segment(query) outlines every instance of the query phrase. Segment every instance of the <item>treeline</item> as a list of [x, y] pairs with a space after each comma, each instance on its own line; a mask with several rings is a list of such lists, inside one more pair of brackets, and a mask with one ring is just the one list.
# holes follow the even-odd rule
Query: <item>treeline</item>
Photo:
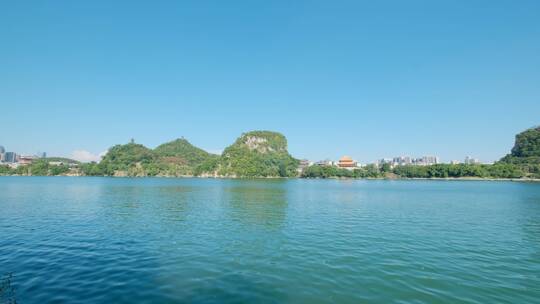
[[372, 165], [352, 170], [344, 169], [332, 166], [312, 166], [307, 168], [302, 172], [301, 177], [308, 178], [379, 178], [386, 177], [409, 178], [462, 178], [466, 177], [487, 178], [521, 178], [525, 177], [540, 178], [540, 167], [538, 164], [533, 171], [525, 170], [521, 167], [513, 164], [497, 163], [492, 165], [444, 164], [439, 164], [427, 166], [397, 166], [392, 169], [390, 166], [383, 166], [379, 167]]
[[64, 175], [72, 171], [72, 170], [69, 166], [64, 164], [58, 165], [52, 165], [46, 160], [35, 160], [32, 164], [28, 165], [22, 165], [15, 168], [11, 168], [5, 165], [0, 166], [0, 175], [21, 175], [44, 176], [49, 176]]
[[466, 177], [489, 178], [521, 178], [527, 175], [518, 165], [496, 163], [492, 165], [445, 164], [439, 164], [428, 166], [398, 166], [393, 169], [392, 172], [400, 177], [409, 178], [459, 178]]
[[[374, 165], [370, 165], [352, 170], [345, 169], [333, 166], [311, 166], [304, 169], [298, 177], [305, 178], [383, 178], [387, 177], [394, 178], [464, 178], [468, 177], [479, 178], [540, 178], [540, 165], [529, 165], [525, 167], [513, 164], [497, 163], [492, 165], [442, 164], [427, 166], [399, 166], [392, 168], [388, 166], [378, 167]], [[72, 167], [64, 164], [60, 165], [53, 165], [41, 159], [31, 164], [12, 168], [0, 164], [0, 175], [19, 175], [50, 176], [70, 174], [88, 176], [111, 176], [117, 168], [105, 163], [87, 163]], [[144, 171], [144, 176], [158, 176], [170, 173], [170, 176], [175, 176], [176, 171], [163, 164], [148, 163], [143, 165], [127, 168], [126, 176], [141, 176]], [[213, 168], [217, 159], [202, 164], [194, 170], [193, 175], [199, 176]]]
[[302, 171], [301, 176], [303, 178], [379, 178], [384, 176], [384, 172], [378, 169], [378, 167], [374, 165], [368, 165], [364, 167], [355, 169], [353, 170], [349, 170], [333, 166], [321, 166], [315, 165], [306, 168]]
[[191, 168], [181, 165], [162, 162], [141, 162], [129, 165], [114, 163], [103, 162], [99, 163], [94, 162], [81, 164], [79, 168], [80, 175], [89, 176], [116, 176], [142, 177], [149, 176], [147, 177], [164, 176], [170, 177], [191, 176], [199, 176], [206, 172], [206, 166], [213, 167], [211, 163], [216, 160], [209, 160], [193, 168]]

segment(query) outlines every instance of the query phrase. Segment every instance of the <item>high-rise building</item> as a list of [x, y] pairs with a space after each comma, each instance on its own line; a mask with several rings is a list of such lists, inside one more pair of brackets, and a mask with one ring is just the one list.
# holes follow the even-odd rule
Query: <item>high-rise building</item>
[[4, 155], [4, 162], [11, 163], [13, 163], [17, 161], [17, 154], [14, 152], [5, 152]]
[[408, 165], [412, 164], [412, 158], [408, 156], [400, 156], [398, 157], [394, 157], [392, 162], [394, 166], [395, 165]]
[[481, 162], [478, 159], [474, 158], [473, 158], [470, 156], [466, 156], [464, 162], [466, 164], [478, 164]]
[[423, 156], [422, 159], [423, 164], [425, 165], [429, 165], [438, 164], [439, 162], [439, 158], [435, 156]]
[[4, 147], [0, 145], [0, 154], [4, 154], [5, 152], [5, 148]]
[[385, 164], [392, 164], [393, 159], [387, 158], [382, 158], [384, 159], [380, 159], [376, 161], [376, 164], [377, 166], [381, 166]]

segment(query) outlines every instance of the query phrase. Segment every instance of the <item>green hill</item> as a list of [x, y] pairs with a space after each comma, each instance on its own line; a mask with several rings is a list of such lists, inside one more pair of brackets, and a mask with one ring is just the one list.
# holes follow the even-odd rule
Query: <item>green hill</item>
[[104, 175], [116, 175], [139, 176], [153, 175], [148, 172], [153, 166], [157, 159], [152, 150], [142, 145], [131, 142], [124, 145], [116, 145], [110, 148], [99, 164], [99, 167]]
[[505, 156], [501, 161], [510, 163], [519, 164], [540, 164], [540, 127], [536, 127], [527, 130], [516, 135], [514, 147], [512, 148], [511, 153]]
[[124, 145], [118, 145], [111, 147], [99, 164], [92, 163], [81, 165], [82, 171], [85, 175], [131, 176], [175, 176], [196, 175], [198, 167], [207, 161], [218, 159], [219, 156], [211, 154], [190, 144], [186, 139], [178, 139], [159, 146], [153, 150], [141, 145], [132, 142]]
[[159, 146], [152, 150], [140, 144], [132, 142], [122, 145], [116, 145], [111, 148], [99, 163], [86, 163], [80, 164], [80, 173], [84, 175], [97, 176], [196, 176], [203, 175], [241, 177], [290, 177], [298, 175], [297, 170], [299, 161], [293, 158], [287, 151], [287, 140], [282, 134], [268, 131], [253, 131], [243, 134], [230, 146], [226, 148], [221, 156], [212, 154], [194, 146], [185, 139], [177, 139]]
[[268, 131], [252, 131], [241, 135], [234, 144], [226, 148], [222, 154], [218, 167], [218, 175], [244, 177], [290, 177], [298, 175], [296, 171], [299, 162], [290, 155], [287, 150], [287, 140], [282, 134]]
[[166, 168], [166, 174], [175, 176], [186, 175], [196, 175], [201, 170], [197, 168], [206, 162], [218, 160], [219, 156], [207, 152], [199, 148], [194, 146], [185, 139], [181, 138], [161, 145], [154, 149], [154, 153], [157, 158], [157, 162], [163, 167]]
[[525, 172], [528, 177], [540, 178], [540, 127], [535, 127], [524, 131], [516, 135], [514, 147], [512, 148], [511, 153], [502, 158], [498, 163], [505, 163], [515, 165]]
[[154, 153], [159, 159], [161, 161], [168, 163], [183, 165], [194, 167], [199, 165], [211, 158], [217, 158], [218, 155], [211, 154], [199, 148], [194, 146], [185, 139], [181, 138], [161, 145], [154, 149]]

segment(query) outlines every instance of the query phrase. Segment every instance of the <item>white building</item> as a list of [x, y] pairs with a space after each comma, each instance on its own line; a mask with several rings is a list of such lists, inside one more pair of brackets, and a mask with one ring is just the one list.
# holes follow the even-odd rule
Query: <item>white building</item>
[[439, 158], [436, 156], [423, 156], [422, 158], [422, 162], [426, 165], [431, 165], [438, 164], [439, 162]]
[[473, 158], [470, 156], [466, 156], [464, 162], [466, 164], [480, 164], [480, 163], [479, 159]]
[[328, 159], [324, 160], [322, 160], [315, 163], [315, 165], [324, 166], [333, 166], [334, 164], [334, 162]]
[[397, 157], [394, 157], [392, 161], [392, 163], [394, 166], [397, 165], [411, 165], [413, 162], [411, 157], [409, 156], [401, 156]]

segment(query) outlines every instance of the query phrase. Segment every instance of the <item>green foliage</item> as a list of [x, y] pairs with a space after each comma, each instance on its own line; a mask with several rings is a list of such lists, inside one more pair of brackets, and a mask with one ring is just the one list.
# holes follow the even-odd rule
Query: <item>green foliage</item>
[[151, 174], [163, 174], [175, 176], [184, 175], [191, 175], [201, 173], [203, 168], [209, 168], [207, 163], [215, 162], [219, 157], [194, 146], [184, 139], [179, 139], [163, 144], [154, 149], [154, 152], [157, 158], [157, 163], [149, 169]]
[[321, 166], [315, 165], [307, 168], [302, 172], [301, 177], [306, 178], [378, 178], [384, 176], [375, 165], [369, 165], [365, 167], [361, 168], [357, 168], [353, 170], [349, 170], [341, 168], [334, 166]]
[[526, 174], [517, 166], [509, 164], [481, 165], [455, 164], [435, 164], [437, 165], [425, 166], [398, 166], [393, 169], [393, 173], [401, 177], [410, 178], [457, 178], [466, 177], [489, 178], [521, 178]]
[[186, 139], [178, 139], [173, 141], [163, 144], [152, 150], [142, 145], [133, 142], [123, 145], [116, 145], [109, 150], [100, 163], [94, 163], [84, 164], [80, 165], [82, 174], [90, 176], [108, 175], [139, 176], [172, 176], [193, 175], [197, 172], [202, 172], [203, 169], [209, 169], [208, 163], [215, 162], [220, 156], [211, 154], [190, 144]]
[[159, 146], [156, 149], [152, 150], [142, 145], [131, 142], [125, 145], [117, 145], [111, 148], [99, 163], [80, 164], [80, 171], [83, 175], [94, 176], [99, 176], [103, 175], [110, 176], [114, 175], [133, 176], [171, 176], [194, 175], [196, 171], [200, 172], [204, 169], [209, 169], [208, 163], [217, 160], [219, 156], [211, 154], [190, 144], [186, 139], [178, 139]]
[[345, 169], [340, 168], [333, 166], [323, 166], [315, 165], [307, 168], [302, 171], [301, 177], [308, 178], [322, 178], [343, 177], [353, 177], [353, 172]]
[[502, 158], [500, 162], [507, 163], [518, 164], [522, 165], [533, 164], [540, 164], [540, 127], [535, 127], [537, 128], [532, 128], [518, 134], [516, 136], [514, 147], [512, 148], [511, 153]]
[[149, 165], [156, 161], [156, 157], [152, 150], [149, 149], [142, 145], [131, 142], [127, 144], [113, 146], [103, 158], [99, 165], [99, 170], [105, 175], [113, 175], [118, 171], [124, 172], [127, 176], [143, 176], [147, 175], [145, 172], [144, 167]]
[[232, 146], [239, 146], [249, 144], [250, 140], [257, 139], [264, 139], [265, 142], [251, 144], [253, 149], [257, 149], [254, 145], [259, 145], [261, 149], [257, 150], [264, 153], [264, 150], [268, 150], [276, 152], [287, 152], [287, 141], [284, 135], [277, 132], [269, 131], [251, 131], [242, 134], [235, 142]]
[[536, 127], [527, 130], [516, 135], [515, 144], [510, 153], [501, 159], [497, 164], [512, 164], [519, 167], [521, 171], [523, 171], [527, 177], [540, 178], [540, 127]]
[[30, 165], [26, 166], [22, 166], [20, 167], [28, 169], [27, 174], [32, 175], [45, 176], [50, 175], [49, 172], [49, 166], [48, 162], [40, 160], [36, 161], [35, 161]]
[[191, 166], [197, 166], [201, 164], [209, 159], [213, 158], [217, 158], [217, 155], [214, 155], [207, 152], [190, 144], [186, 139], [178, 139], [173, 141], [163, 144], [157, 147], [154, 151], [157, 157], [166, 159], [167, 158], [172, 158], [172, 160], [181, 163]]
[[517, 135], [516, 136], [515, 144], [511, 151], [511, 156], [516, 157], [540, 157], [540, 127], [536, 127], [527, 130]]
[[117, 145], [112, 147], [104, 157], [101, 163], [104, 164], [111, 164], [118, 167], [120, 170], [125, 169], [132, 165], [136, 163], [149, 163], [155, 160], [154, 154], [151, 150], [140, 144], [133, 143], [129, 143], [124, 145]]
[[519, 166], [508, 164], [497, 163], [497, 164], [486, 166], [486, 168], [488, 171], [490, 177], [497, 178], [520, 178], [525, 176], [527, 174], [522, 170], [523, 169]]
[[391, 169], [391, 165], [388, 163], [384, 163], [381, 167], [381, 169], [380, 170], [385, 173], [387, 172], [391, 172], [392, 171]]
[[28, 165], [21, 165], [14, 169], [10, 169], [9, 167], [5, 166], [0, 166], [0, 174], [5, 175], [24, 175], [43, 176], [47, 176], [62, 175], [70, 172], [69, 166], [65, 165], [50, 165], [48, 161], [44, 159], [39, 159]]
[[87, 163], [81, 164], [80, 169], [80, 170], [83, 175], [90, 176], [101, 176], [106, 175], [102, 165], [101, 167], [98, 163], [94, 162], [90, 162], [92, 163]]
[[222, 155], [219, 166], [219, 174], [227, 176], [248, 177], [292, 177], [297, 175], [297, 169], [299, 162], [290, 155], [287, 150], [287, 142], [285, 137], [281, 134], [275, 132], [265, 131], [255, 131], [244, 133], [234, 144], [226, 148]]
[[60, 165], [58, 166], [49, 166], [49, 174], [54, 176], [55, 175], [62, 175], [67, 173], [71, 170], [70, 169], [68, 166], [64, 165]]
[[196, 167], [194, 171], [194, 175], [199, 176], [206, 173], [209, 174], [214, 173], [218, 168], [220, 162], [220, 158], [218, 157], [211, 157]]
[[373, 164], [371, 164], [364, 167], [357, 169], [354, 170], [355, 177], [360, 178], [377, 178], [382, 176], [383, 175], [379, 170], [377, 166]]
[[470, 165], [460, 164], [456, 165], [446, 164], [437, 164], [429, 166], [415, 166], [411, 165], [405, 166], [398, 166], [391, 170], [388, 168], [379, 170], [376, 166], [371, 165], [351, 171], [333, 166], [312, 166], [305, 169], [302, 173], [301, 177], [308, 178], [369, 178], [380, 178], [384, 177], [390, 172], [401, 178], [460, 178], [465, 177], [488, 178], [520, 178], [525, 176], [525, 173], [517, 166], [509, 164], [481, 165]]
[[12, 169], [9, 166], [5, 165], [0, 165], [0, 175], [9, 175], [14, 174]]

